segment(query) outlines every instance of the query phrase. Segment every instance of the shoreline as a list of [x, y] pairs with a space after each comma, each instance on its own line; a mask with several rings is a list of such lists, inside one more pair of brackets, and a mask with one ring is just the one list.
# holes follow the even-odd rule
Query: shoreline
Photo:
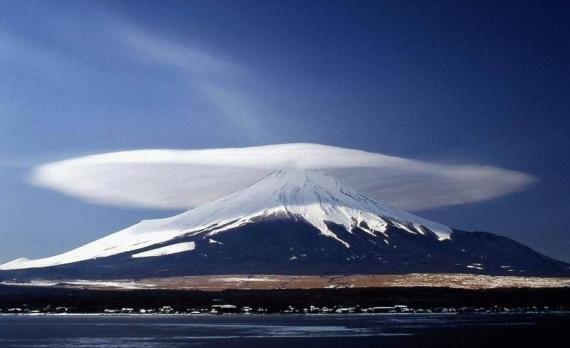
[[157, 314], [161, 315], [178, 313], [191, 315], [232, 313], [263, 314], [273, 313], [290, 314], [302, 314], [405, 313], [433, 313], [438, 312], [449, 313], [460, 312], [464, 313], [485, 312], [537, 312], [570, 311], [570, 288], [508, 288], [486, 289], [459, 289], [438, 287], [360, 288], [252, 290], [236, 289], [219, 291], [142, 289], [127, 290], [10, 286], [0, 285], [0, 312], [8, 314], [29, 314], [40, 315], [44, 313], [113, 314], [137, 314], [146, 315]]
[[0, 317], [79, 317], [83, 316], [92, 317], [151, 317], [155, 318], [160, 317], [168, 318], [177, 317], [227, 317], [238, 316], [243, 317], [292, 316], [336, 317], [334, 316], [352, 316], [356, 317], [361, 316], [448, 316], [475, 315], [479, 316], [492, 315], [552, 315], [570, 315], [570, 309], [568, 310], [538, 311], [520, 311], [498, 312], [432, 312], [428, 313], [424, 312], [394, 313], [221, 313], [217, 314], [205, 313], [194, 314], [190, 313], [172, 313], [168, 314], [152, 313], [57, 313], [0, 313]]

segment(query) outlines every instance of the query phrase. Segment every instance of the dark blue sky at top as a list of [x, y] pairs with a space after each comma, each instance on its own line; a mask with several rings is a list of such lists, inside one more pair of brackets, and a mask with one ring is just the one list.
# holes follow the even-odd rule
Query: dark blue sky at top
[[[0, 241], [0, 262], [22, 256], [31, 257], [48, 256], [85, 243], [143, 219], [170, 215], [175, 212], [118, 208], [95, 205], [27, 184], [26, 179], [34, 165], [97, 152], [150, 148], [196, 148], [310, 142], [341, 146], [436, 162], [487, 164], [530, 173], [540, 180], [525, 191], [484, 202], [420, 212], [422, 216], [462, 229], [488, 231], [513, 238], [551, 256], [570, 261], [569, 223], [570, 198], [570, 2], [441, 1], [4, 1], [0, 2]], [[185, 63], [176, 61], [176, 49], [166, 46], [171, 55], [147, 58], [124, 41], [133, 31], [155, 50], [166, 42], [189, 50], [192, 57], [220, 58], [224, 66], [214, 77], [198, 76]]]

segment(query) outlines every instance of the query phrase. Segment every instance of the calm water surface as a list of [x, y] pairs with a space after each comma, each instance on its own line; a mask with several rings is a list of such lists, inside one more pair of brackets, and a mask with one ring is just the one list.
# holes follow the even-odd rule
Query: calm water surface
[[541, 344], [553, 344], [566, 341], [570, 334], [570, 314], [485, 314], [373, 315], [233, 315], [215, 316], [208, 315], [188, 316], [101, 316], [79, 315], [51, 316], [0, 316], [0, 347], [241, 347], [375, 347], [440, 347], [503, 346]]

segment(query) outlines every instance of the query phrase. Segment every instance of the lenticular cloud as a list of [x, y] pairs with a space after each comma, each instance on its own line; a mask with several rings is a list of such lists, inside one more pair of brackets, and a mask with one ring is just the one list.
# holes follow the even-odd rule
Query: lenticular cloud
[[187, 209], [209, 202], [249, 186], [275, 170], [290, 168], [321, 170], [335, 177], [340, 181], [374, 198], [404, 209], [419, 210], [481, 201], [522, 190], [536, 180], [527, 174], [491, 166], [471, 165], [443, 165], [351, 149], [313, 144], [282, 144], [255, 147], [187, 150], [138, 150], [99, 154], [50, 163], [37, 167], [31, 177], [32, 183], [92, 202], [109, 205], [169, 209]]

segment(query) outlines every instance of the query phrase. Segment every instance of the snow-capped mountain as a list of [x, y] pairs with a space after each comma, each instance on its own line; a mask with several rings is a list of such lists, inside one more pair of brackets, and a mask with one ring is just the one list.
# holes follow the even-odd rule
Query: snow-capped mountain
[[293, 169], [277, 171], [247, 188], [178, 215], [163, 219], [147, 220], [63, 254], [35, 260], [18, 259], [0, 266], [0, 275], [58, 277], [76, 276], [101, 278], [222, 273], [309, 274], [329, 273], [391, 273], [436, 272], [480, 273], [522, 275], [534, 274], [549, 275], [568, 274], [568, 265], [543, 256], [509, 239], [485, 233], [471, 233], [458, 231], [379, 202], [337, 182], [334, 178], [320, 172]]

